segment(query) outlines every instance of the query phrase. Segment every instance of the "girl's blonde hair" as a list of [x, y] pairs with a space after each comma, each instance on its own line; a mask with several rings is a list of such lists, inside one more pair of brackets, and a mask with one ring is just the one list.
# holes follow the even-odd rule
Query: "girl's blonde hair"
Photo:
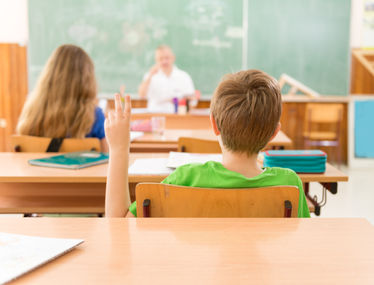
[[35, 88], [27, 100], [21, 113], [17, 127], [17, 132], [22, 135], [27, 135], [58, 138], [67, 137], [84, 138], [90, 131], [94, 122], [94, 118], [96, 94], [97, 89], [94, 71], [94, 65], [91, 59], [85, 51], [79, 47], [72, 45], [62, 45], [55, 50], [48, 60], [39, 78]]

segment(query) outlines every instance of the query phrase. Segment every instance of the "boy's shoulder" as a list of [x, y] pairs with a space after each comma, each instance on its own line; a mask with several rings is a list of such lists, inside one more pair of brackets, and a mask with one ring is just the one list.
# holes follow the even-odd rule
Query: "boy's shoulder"
[[260, 175], [250, 178], [245, 177], [239, 173], [227, 170], [220, 162], [210, 161], [203, 164], [199, 163], [187, 164], [179, 167], [164, 180], [163, 183], [196, 187], [205, 187], [228, 188], [263, 187], [277, 185], [293, 185], [297, 186], [301, 185], [300, 179], [294, 171], [290, 169], [275, 167], [267, 167]]
[[[175, 171], [171, 174], [175, 174], [177, 175], [182, 174], [195, 173], [196, 172], [200, 174], [203, 172], [221, 171], [225, 169], [221, 163], [214, 161], [209, 161], [205, 163], [196, 163], [186, 164], [179, 167], [175, 169]], [[288, 168], [274, 167], [267, 167], [265, 168], [264, 169], [264, 174], [266, 174], [270, 176], [281, 176], [293, 178], [298, 178], [298, 176], [295, 171], [292, 170]]]
[[283, 185], [294, 184], [298, 184], [300, 181], [300, 179], [296, 172], [291, 169], [287, 168], [275, 167], [266, 167], [265, 170], [266, 175], [267, 173], [268, 179], [278, 180], [276, 181], [282, 182], [282, 181], [287, 182], [289, 182]]
[[267, 167], [264, 169], [275, 174], [290, 176], [297, 176], [296, 172], [291, 169], [287, 168], [277, 167]]
[[200, 173], [213, 170], [219, 168], [217, 167], [223, 165], [219, 163], [214, 161], [209, 161], [205, 163], [192, 163], [183, 165], [175, 169], [173, 173], [171, 174], [180, 175], [185, 175], [189, 174]]
[[189, 186], [194, 186], [195, 183], [200, 184], [202, 180], [206, 181], [206, 178], [210, 177], [217, 175], [217, 171], [222, 168], [222, 164], [218, 162], [213, 161], [209, 161], [205, 163], [193, 163], [184, 165], [177, 168], [161, 183], [171, 184], [175, 184]]

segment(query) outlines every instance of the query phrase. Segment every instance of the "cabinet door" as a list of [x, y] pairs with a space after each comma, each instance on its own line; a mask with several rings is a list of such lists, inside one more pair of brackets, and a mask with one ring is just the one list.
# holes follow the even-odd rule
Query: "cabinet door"
[[15, 131], [19, 115], [21, 111], [28, 92], [27, 81], [27, 57], [26, 53], [27, 51], [26, 47], [19, 46], [18, 44], [10, 44], [2, 43], [0, 46], [0, 123], [0, 151], [11, 151], [10, 141], [10, 137]]

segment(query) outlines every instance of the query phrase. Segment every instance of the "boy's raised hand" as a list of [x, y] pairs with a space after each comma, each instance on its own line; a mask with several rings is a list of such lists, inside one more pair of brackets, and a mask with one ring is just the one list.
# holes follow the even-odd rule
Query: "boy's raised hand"
[[124, 151], [127, 152], [129, 151], [130, 139], [130, 128], [131, 106], [131, 100], [129, 95], [125, 95], [125, 105], [123, 109], [122, 104], [122, 96], [118, 92], [115, 96], [115, 110], [110, 112], [105, 122], [105, 132], [107, 140], [109, 146], [109, 150], [111, 153], [122, 152]]

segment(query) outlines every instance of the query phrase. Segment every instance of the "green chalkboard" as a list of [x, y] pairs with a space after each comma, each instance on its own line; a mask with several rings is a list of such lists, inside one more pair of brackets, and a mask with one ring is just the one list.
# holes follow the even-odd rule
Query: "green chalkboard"
[[29, 13], [29, 79], [30, 89], [33, 88], [42, 68], [52, 51], [61, 44], [68, 43], [76, 44], [84, 48], [94, 60], [100, 92], [109, 93], [116, 91], [121, 84], [126, 84], [128, 92], [136, 93], [143, 76], [154, 63], [154, 49], [161, 44], [168, 44], [173, 48], [176, 55], [176, 65], [190, 74], [197, 89], [206, 94], [211, 94], [223, 74], [241, 69], [242, 63], [242, 0], [98, 0], [30, 0], [28, 5]]
[[336, 95], [347, 95], [349, 91], [349, 69], [350, 58], [349, 41], [351, 0], [262, 0], [250, 1], [248, 7], [248, 68], [255, 68], [263, 70], [278, 78], [282, 73], [286, 73], [310, 87], [321, 94]]
[[169, 44], [174, 50], [177, 57], [176, 65], [189, 73], [194, 81], [196, 87], [204, 94], [212, 94], [219, 80], [225, 73], [237, 71], [244, 67], [262, 69], [277, 78], [284, 72], [322, 94], [337, 95], [348, 95], [349, 77], [349, 48], [350, 0], [104, 0], [29, 0], [29, 81], [31, 90], [48, 57], [57, 46], [66, 43], [72, 43], [82, 46], [94, 59], [100, 92], [109, 93], [116, 91], [121, 84], [126, 84], [129, 92], [136, 93], [143, 76], [154, 63], [154, 49], [161, 44]]

